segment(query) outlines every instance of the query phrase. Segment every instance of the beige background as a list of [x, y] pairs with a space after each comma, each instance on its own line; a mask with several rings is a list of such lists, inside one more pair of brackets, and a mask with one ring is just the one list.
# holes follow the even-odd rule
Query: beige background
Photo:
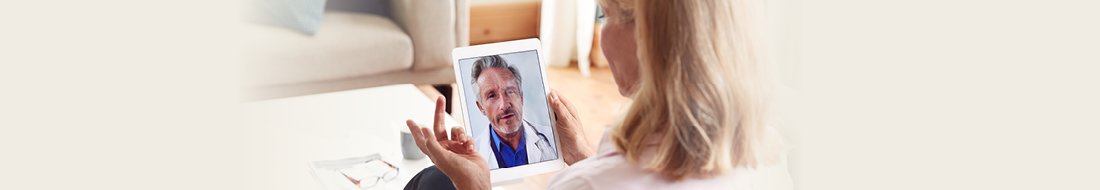
[[[794, 93], [784, 117], [792, 146], [791, 169], [798, 189], [1099, 189], [1100, 170], [1097, 135], [1100, 127], [1100, 46], [1100, 2], [1063, 0], [1035, 1], [947, 0], [917, 1], [788, 1], [776, 0], [769, 9], [780, 12], [774, 38], [782, 79]], [[47, 1], [4, 3], [0, 10], [0, 107], [0, 189], [240, 189], [235, 180], [253, 171], [240, 171], [239, 138], [234, 37], [234, 4], [220, 1]]]
[[800, 5], [800, 41], [791, 43], [799, 48], [800, 101], [794, 138], [797, 142], [792, 170], [799, 189], [1100, 189], [1093, 179], [1100, 179], [1100, 152], [1095, 151], [1100, 124], [1100, 77], [1100, 12], [1094, 11], [1100, 4], [1094, 1], [995, 1], [967, 0], [898, 1], [803, 1]]

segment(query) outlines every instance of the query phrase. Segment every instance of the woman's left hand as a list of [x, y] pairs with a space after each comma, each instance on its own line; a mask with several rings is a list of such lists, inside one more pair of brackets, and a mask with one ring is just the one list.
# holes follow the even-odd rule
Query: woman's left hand
[[407, 120], [407, 124], [419, 149], [426, 154], [437, 167], [450, 178], [456, 188], [464, 190], [477, 189], [490, 189], [491, 185], [487, 163], [476, 151], [473, 140], [466, 134], [463, 128], [459, 127], [452, 128], [451, 135], [449, 139], [444, 124], [445, 113], [444, 110], [446, 102], [441, 95], [436, 102], [434, 125], [432, 129], [424, 128], [419, 127], [416, 123], [411, 120]]
[[595, 151], [591, 148], [588, 142], [576, 110], [570, 102], [562, 97], [555, 91], [551, 91], [548, 100], [555, 116], [555, 124], [559, 130], [559, 136], [561, 140], [561, 148], [564, 161], [570, 166], [577, 162], [593, 155]]

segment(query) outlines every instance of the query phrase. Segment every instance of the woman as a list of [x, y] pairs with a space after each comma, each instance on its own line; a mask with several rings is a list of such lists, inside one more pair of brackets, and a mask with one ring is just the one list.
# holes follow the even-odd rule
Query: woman
[[[778, 135], [766, 126], [765, 119], [767, 93], [762, 70], [764, 53], [760, 38], [762, 1], [753, 0], [600, 0], [602, 7], [607, 17], [601, 37], [602, 48], [610, 64], [620, 93], [634, 100], [621, 123], [607, 132], [594, 153], [585, 141], [573, 106], [554, 92], [548, 98], [556, 115], [555, 126], [559, 127], [563, 157], [569, 166], [551, 180], [549, 189], [790, 189], [790, 180]], [[442, 105], [446, 104], [441, 99], [437, 101], [437, 115], [433, 130], [408, 122], [418, 145], [438, 167], [426, 169], [405, 188], [440, 188], [432, 182], [451, 180], [444, 188], [471, 189], [490, 189], [489, 171], [484, 160], [478, 157], [469, 138], [461, 128], [452, 129], [452, 136], [448, 138], [442, 124]], [[433, 172], [447, 174], [439, 179], [430, 179]]]

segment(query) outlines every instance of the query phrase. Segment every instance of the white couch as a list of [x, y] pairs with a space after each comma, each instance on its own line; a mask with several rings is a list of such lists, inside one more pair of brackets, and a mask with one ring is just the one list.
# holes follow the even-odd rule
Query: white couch
[[243, 30], [245, 66], [243, 70], [249, 99], [266, 99], [328, 92], [402, 83], [421, 84], [449, 84], [455, 82], [449, 54], [453, 48], [468, 45], [468, 6], [465, 0], [328, 0], [322, 23], [315, 35], [310, 36], [290, 29], [258, 24], [248, 24]]

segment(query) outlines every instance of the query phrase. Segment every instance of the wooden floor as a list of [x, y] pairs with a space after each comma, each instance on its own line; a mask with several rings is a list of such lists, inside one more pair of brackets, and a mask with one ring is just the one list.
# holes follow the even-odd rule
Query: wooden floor
[[619, 94], [610, 69], [605, 67], [591, 68], [591, 77], [583, 77], [575, 65], [565, 68], [550, 67], [547, 73], [550, 87], [574, 105], [578, 112], [590, 143], [594, 146], [599, 140], [605, 128], [616, 125], [631, 100]]

